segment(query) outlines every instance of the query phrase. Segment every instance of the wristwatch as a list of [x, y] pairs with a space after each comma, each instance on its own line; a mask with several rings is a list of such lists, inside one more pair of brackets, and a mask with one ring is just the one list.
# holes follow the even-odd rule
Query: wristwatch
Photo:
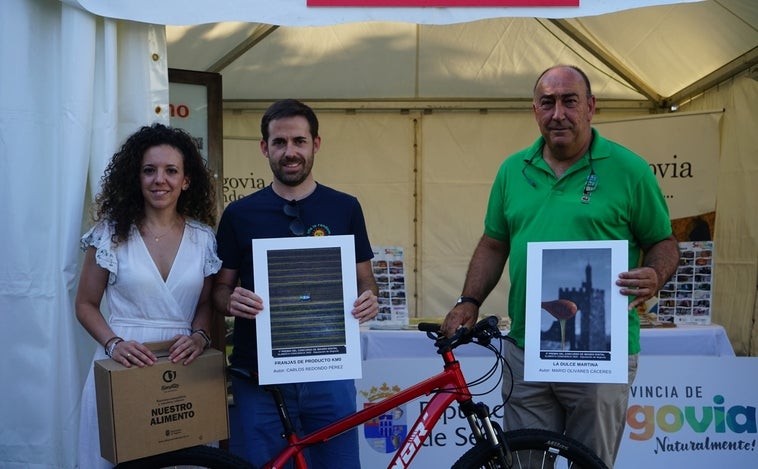
[[456, 305], [458, 305], [462, 303], [471, 303], [477, 306], [477, 307], [481, 307], [481, 302], [473, 297], [461, 296], [456, 300]]

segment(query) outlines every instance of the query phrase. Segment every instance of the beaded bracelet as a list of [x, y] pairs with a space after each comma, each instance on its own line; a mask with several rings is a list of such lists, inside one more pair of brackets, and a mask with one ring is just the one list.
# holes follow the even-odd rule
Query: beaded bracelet
[[197, 333], [201, 335], [201, 336], [205, 341], [206, 343], [204, 348], [206, 349], [210, 347], [211, 345], [211, 340], [210, 338], [204, 329], [192, 329], [190, 335]]
[[105, 352], [107, 356], [112, 358], [112, 354], [118, 344], [124, 341], [121, 337], [116, 337], [109, 339], [106, 343], [105, 348]]
[[112, 341], [119, 338], [119, 336], [114, 336], [110, 338], [103, 344], [105, 350], [107, 351], [108, 346], [110, 343]]
[[115, 340], [121, 338], [118, 336], [113, 336], [106, 341], [103, 346], [106, 354], [108, 353], [108, 349], [111, 342]]

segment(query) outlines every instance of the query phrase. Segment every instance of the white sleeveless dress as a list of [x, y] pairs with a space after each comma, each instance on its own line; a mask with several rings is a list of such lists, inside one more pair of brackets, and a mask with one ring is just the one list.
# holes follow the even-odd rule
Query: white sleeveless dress
[[[109, 222], [99, 222], [80, 239], [83, 251], [92, 246], [96, 248], [96, 261], [98, 265], [108, 270], [109, 274], [103, 307], [104, 313], [115, 334], [127, 340], [146, 342], [168, 340], [178, 334], [189, 334], [193, 318], [205, 277], [215, 274], [221, 268], [221, 260], [217, 257], [215, 236], [211, 227], [188, 219], [177, 254], [166, 281], [162, 277], [136, 227], [132, 226], [128, 241], [114, 248], [112, 243], [113, 227]], [[100, 449], [93, 368], [91, 366], [82, 393], [79, 435], [78, 467], [82, 469], [113, 468], [112, 464], [100, 456]], [[92, 361], [107, 358], [102, 347], [98, 346]]]

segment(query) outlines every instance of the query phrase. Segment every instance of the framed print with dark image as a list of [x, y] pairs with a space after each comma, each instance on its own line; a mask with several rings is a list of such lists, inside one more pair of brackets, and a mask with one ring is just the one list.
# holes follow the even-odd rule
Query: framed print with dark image
[[344, 236], [300, 237], [257, 239], [252, 241], [255, 285], [256, 293], [262, 297], [265, 308], [256, 317], [259, 376], [260, 384], [269, 384], [361, 378], [361, 363], [359, 322], [351, 313], [357, 294], [357, 282], [353, 235]]
[[528, 243], [525, 351], [525, 379], [533, 381], [590, 382], [626, 382], [628, 363], [628, 299], [619, 292], [620, 288], [614, 284], [620, 273], [627, 270], [628, 244], [624, 241], [542, 242]]

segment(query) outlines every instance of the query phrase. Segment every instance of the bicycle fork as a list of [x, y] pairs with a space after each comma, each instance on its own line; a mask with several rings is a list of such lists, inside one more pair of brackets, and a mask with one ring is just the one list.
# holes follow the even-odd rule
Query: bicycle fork
[[481, 402], [475, 403], [470, 398], [459, 405], [468, 422], [472, 432], [477, 441], [485, 441], [489, 444], [497, 458], [498, 467], [503, 468], [511, 468], [513, 463], [512, 455], [506, 443], [502, 437], [502, 432], [495, 428], [489, 416], [489, 409], [487, 405]]

